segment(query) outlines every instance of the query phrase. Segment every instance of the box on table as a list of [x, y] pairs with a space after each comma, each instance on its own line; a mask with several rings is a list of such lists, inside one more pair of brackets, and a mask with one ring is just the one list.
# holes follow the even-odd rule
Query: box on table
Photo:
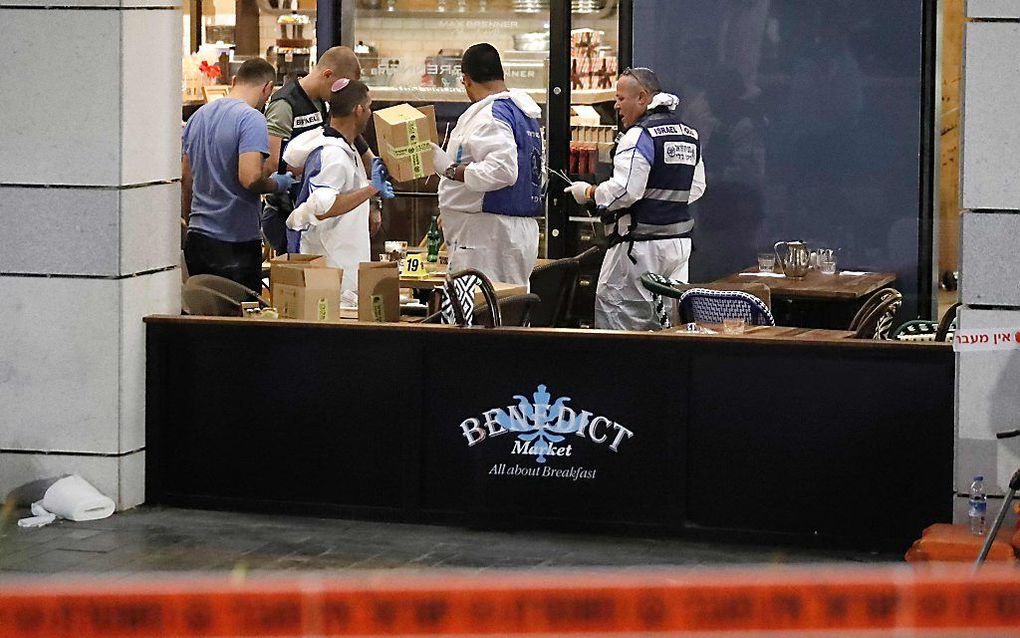
[[413, 107], [408, 104], [401, 104], [374, 112], [374, 121], [380, 156], [384, 161], [393, 180], [397, 182], [404, 182], [430, 175], [434, 172], [432, 157], [432, 143], [439, 142], [434, 106]]
[[358, 277], [358, 321], [367, 322], [398, 322], [400, 317], [399, 278], [398, 262], [363, 262], [359, 264]]
[[285, 254], [270, 261], [270, 278], [272, 303], [277, 309], [280, 317], [313, 321], [335, 321], [339, 319], [339, 308], [342, 274], [342, 269], [328, 267], [326, 257], [317, 255]]

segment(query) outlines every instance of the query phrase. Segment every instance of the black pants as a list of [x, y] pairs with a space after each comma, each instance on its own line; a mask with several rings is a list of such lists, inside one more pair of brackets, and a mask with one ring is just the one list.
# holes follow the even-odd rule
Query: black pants
[[188, 231], [184, 252], [189, 275], [211, 274], [227, 278], [244, 285], [261, 294], [262, 245], [260, 240], [246, 242], [230, 242], [222, 241], [194, 231]]

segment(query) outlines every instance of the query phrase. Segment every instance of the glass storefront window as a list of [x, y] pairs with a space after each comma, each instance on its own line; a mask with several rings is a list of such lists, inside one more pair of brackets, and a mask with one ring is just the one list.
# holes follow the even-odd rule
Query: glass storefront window
[[[508, 88], [527, 91], [545, 110], [549, 83], [550, 25], [550, 0], [345, 0], [345, 18], [354, 22], [344, 43], [353, 47], [361, 60], [364, 80], [371, 88], [375, 108], [404, 103], [435, 105], [440, 138], [444, 137], [470, 102], [460, 80], [460, 60], [464, 50], [473, 43], [488, 42], [500, 52]], [[573, 103], [599, 109], [595, 119], [611, 123], [615, 87], [618, 34], [616, 0], [573, 0], [574, 58], [571, 93]], [[416, 242], [422, 237], [436, 208], [437, 177], [400, 185], [399, 190], [416, 195], [389, 202], [383, 233], [389, 238]], [[577, 136], [581, 131], [545, 131], [545, 135]]]
[[[547, 3], [501, 0], [357, 0], [355, 14], [354, 47], [362, 61], [364, 76], [377, 99], [389, 101], [467, 102], [467, 97], [460, 83], [460, 57], [466, 47], [479, 42], [489, 42], [501, 52], [508, 87], [526, 90], [543, 103], [548, 82], [549, 28]], [[526, 6], [547, 5], [543, 10], [515, 11], [513, 5]]]

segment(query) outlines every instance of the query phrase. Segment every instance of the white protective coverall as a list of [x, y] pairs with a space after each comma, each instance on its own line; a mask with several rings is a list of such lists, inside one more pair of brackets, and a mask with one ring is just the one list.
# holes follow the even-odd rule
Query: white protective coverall
[[456, 163], [465, 164], [464, 183], [442, 177], [438, 191], [439, 207], [442, 218], [443, 231], [449, 253], [449, 271], [454, 272], [468, 268], [477, 269], [494, 281], [527, 285], [538, 255], [538, 225], [535, 218], [505, 215], [496, 210], [482, 211], [485, 193], [513, 186], [517, 181], [520, 170], [530, 170], [530, 167], [519, 167], [517, 147], [511, 126], [493, 115], [492, 106], [496, 100], [510, 98], [527, 117], [539, 119], [542, 112], [535, 101], [523, 91], [512, 90], [490, 96], [471, 105], [460, 117], [451, 133], [447, 148], [450, 156]]
[[[651, 293], [644, 288], [639, 277], [649, 271], [684, 282], [688, 282], [688, 262], [691, 252], [691, 240], [686, 238], [635, 242], [631, 253], [638, 263], [633, 263], [628, 256], [629, 243], [618, 244], [607, 251], [600, 273], [596, 291], [595, 310], [595, 327], [603, 329], [648, 331], [660, 328], [654, 312]], [[596, 187], [594, 197], [596, 204], [611, 211], [631, 206], [643, 197], [654, 157], [648, 157], [638, 149], [641, 136], [647, 134], [641, 127], [632, 126], [623, 136], [617, 146], [612, 177]], [[690, 192], [688, 203], [692, 203], [702, 196], [706, 187], [703, 161], [699, 158]], [[653, 98], [648, 110], [661, 106], [674, 110], [679, 103], [677, 96], [666, 93], [658, 93]], [[606, 225], [607, 236], [617, 230], [622, 234], [626, 233], [631, 221], [630, 215], [623, 215], [616, 224]]]
[[[313, 215], [327, 213], [338, 194], [357, 190], [370, 184], [360, 155], [344, 138], [325, 135], [322, 128], [298, 135], [287, 144], [283, 158], [288, 166], [305, 167], [305, 179], [309, 179], [310, 195], [288, 218], [287, 225], [294, 230], [303, 230], [300, 242], [300, 253], [325, 255], [329, 266], [343, 269], [342, 289], [346, 302], [357, 292], [358, 269], [361, 262], [371, 261], [371, 242], [369, 228], [370, 202], [366, 201], [348, 213], [320, 221]], [[306, 162], [313, 151], [321, 146], [318, 168], [306, 166]]]

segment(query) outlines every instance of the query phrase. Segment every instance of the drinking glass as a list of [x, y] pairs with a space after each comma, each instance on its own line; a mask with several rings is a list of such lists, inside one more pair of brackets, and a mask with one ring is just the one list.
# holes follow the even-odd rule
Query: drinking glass
[[823, 274], [835, 274], [836, 268], [836, 261], [835, 250], [831, 249], [818, 249], [818, 265], [819, 271]]
[[723, 334], [744, 334], [745, 320], [742, 318], [725, 318], [723, 321]]
[[759, 253], [757, 257], [759, 273], [760, 272], [770, 273], [774, 271], [776, 257], [774, 253], [771, 252], [767, 253]]
[[389, 256], [388, 261], [393, 261], [398, 262], [400, 268], [403, 268], [403, 262], [406, 257], [408, 243], [405, 241], [384, 241], [384, 250]]

